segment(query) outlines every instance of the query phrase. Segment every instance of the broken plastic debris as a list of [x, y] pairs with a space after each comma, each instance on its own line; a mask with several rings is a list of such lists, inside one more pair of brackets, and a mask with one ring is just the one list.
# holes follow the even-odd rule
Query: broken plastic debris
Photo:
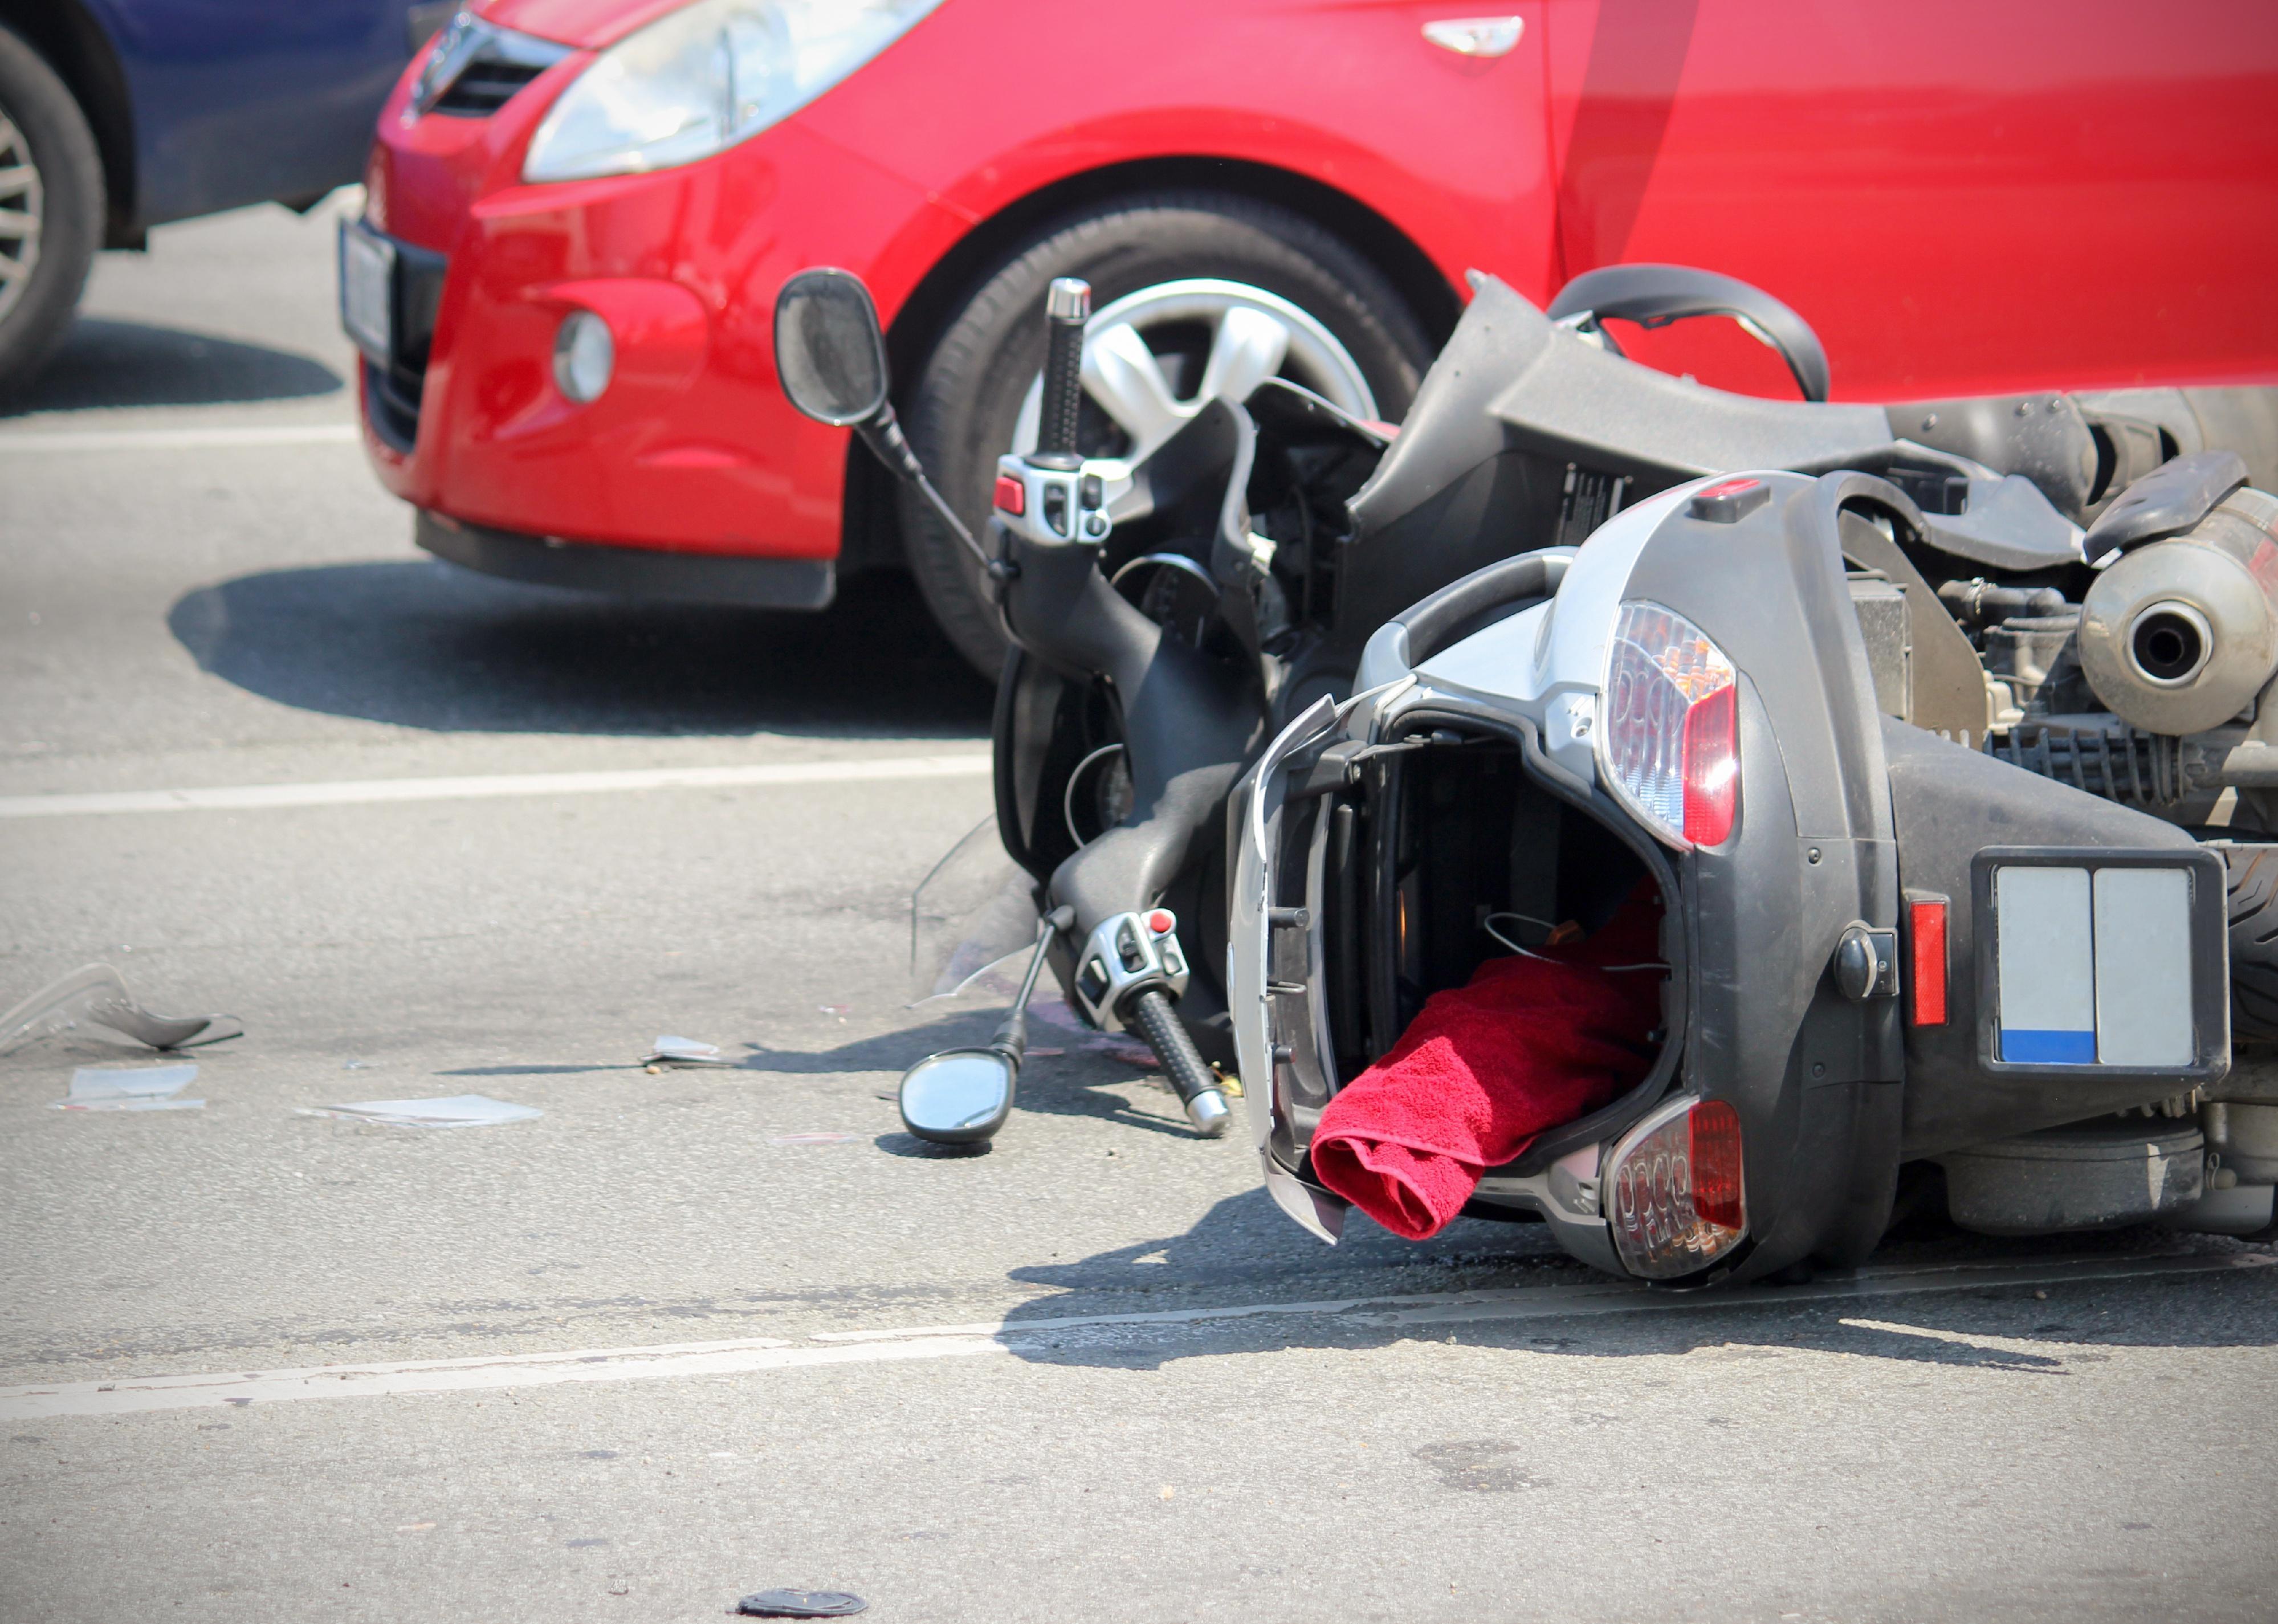
[[741, 1614], [764, 1617], [822, 1618], [850, 1616], [867, 1610], [867, 1600], [850, 1593], [775, 1589], [747, 1595], [739, 1600], [738, 1610]]
[[851, 1132], [808, 1132], [773, 1136], [768, 1141], [771, 1145], [786, 1146], [814, 1145], [849, 1142], [860, 1139], [861, 1135]]
[[539, 1109], [474, 1094], [429, 1099], [380, 1101], [319, 1108], [301, 1108], [301, 1114], [392, 1125], [442, 1128], [496, 1125], [538, 1118], [544, 1114]]
[[819, 1012], [843, 1018], [851, 1012], [852, 1006], [847, 1004], [827, 1004], [819, 1005]]
[[203, 1109], [203, 1099], [182, 1100], [174, 1097], [197, 1076], [199, 1068], [194, 1064], [141, 1068], [78, 1068], [73, 1073], [67, 1099], [51, 1103], [58, 1109], [106, 1111]]
[[911, 898], [911, 1000], [913, 1006], [933, 997], [953, 996], [997, 964], [1013, 955], [1025, 955], [1035, 944], [1039, 921], [1031, 880], [1005, 851], [993, 813], [962, 838], [921, 881]]
[[106, 964], [88, 964], [44, 987], [0, 1017], [0, 1056], [31, 1043], [92, 1025], [115, 1032], [155, 1048], [176, 1048], [214, 1042], [242, 1034], [242, 1025], [231, 1016], [164, 1017], [143, 1009], [133, 1002], [118, 971]]
[[642, 1064], [648, 1066], [674, 1065], [701, 1066], [705, 1065], [732, 1066], [736, 1062], [722, 1054], [717, 1046], [681, 1036], [660, 1035]]

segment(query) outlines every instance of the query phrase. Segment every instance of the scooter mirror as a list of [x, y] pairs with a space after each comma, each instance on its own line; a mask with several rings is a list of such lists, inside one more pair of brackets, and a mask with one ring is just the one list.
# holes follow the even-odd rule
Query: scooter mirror
[[838, 268], [818, 268], [799, 272], [783, 286], [776, 303], [774, 337], [777, 373], [788, 399], [800, 413], [830, 426], [855, 426], [876, 416], [887, 400], [888, 370], [881, 324], [870, 294], [858, 276]]
[[916, 1137], [944, 1145], [969, 1145], [988, 1140], [998, 1132], [1009, 1116], [1018, 1070], [1017, 1064], [1001, 1049], [975, 1048], [944, 1050], [921, 1060], [906, 1072], [899, 1089], [898, 1108], [905, 1125]]

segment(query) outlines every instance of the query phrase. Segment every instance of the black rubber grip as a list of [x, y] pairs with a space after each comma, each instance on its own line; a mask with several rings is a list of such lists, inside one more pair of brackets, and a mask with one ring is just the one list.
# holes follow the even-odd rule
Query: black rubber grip
[[1168, 996], [1158, 989], [1142, 993], [1133, 1003], [1126, 1020], [1148, 1041], [1182, 1103], [1191, 1102], [1198, 1094], [1219, 1088], [1217, 1078], [1200, 1056]]
[[1075, 454], [1078, 450], [1078, 416], [1082, 396], [1082, 365], [1085, 324], [1082, 318], [1066, 318], [1047, 315], [1047, 346], [1036, 452], [1047, 455]]

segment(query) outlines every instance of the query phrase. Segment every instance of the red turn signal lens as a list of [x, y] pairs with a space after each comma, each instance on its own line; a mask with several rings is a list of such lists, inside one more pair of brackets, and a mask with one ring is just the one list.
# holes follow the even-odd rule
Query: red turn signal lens
[[996, 482], [994, 492], [994, 507], [1015, 516], [1025, 515], [1025, 487], [1022, 482], [1013, 476], [1000, 474]]
[[1691, 517], [1710, 522], [1734, 523], [1770, 499], [1770, 489], [1761, 480], [1747, 477], [1737, 477], [1716, 482], [1696, 492], [1688, 507]]
[[1692, 1202], [1695, 1213], [1704, 1224], [1738, 1231], [1743, 1224], [1744, 1214], [1740, 1120], [1737, 1110], [1727, 1102], [1709, 1101], [1694, 1107], [1689, 1115], [1692, 1172]]
[[1167, 934], [1175, 928], [1175, 918], [1169, 911], [1158, 909], [1148, 914], [1147, 923], [1150, 932], [1158, 934]]
[[1601, 1176], [1603, 1202], [1620, 1262], [1630, 1273], [1640, 1278], [1666, 1280], [1700, 1274], [1733, 1249], [1747, 1232], [1740, 1117], [1730, 1102], [1679, 1097], [1647, 1117], [1617, 1145]]
[[1732, 832], [1738, 800], [1737, 688], [1730, 682], [1690, 706], [1685, 718], [1682, 763], [1684, 784], [1682, 828], [1686, 839], [1699, 846], [1716, 847], [1728, 839]]
[[1913, 1025], [1942, 1026], [1948, 1020], [1947, 901], [1941, 899], [1908, 902]]

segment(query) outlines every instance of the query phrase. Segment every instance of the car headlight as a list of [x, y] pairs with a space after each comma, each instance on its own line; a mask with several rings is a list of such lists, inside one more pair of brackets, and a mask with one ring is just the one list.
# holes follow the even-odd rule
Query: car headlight
[[523, 170], [525, 181], [547, 182], [656, 170], [703, 159], [760, 132], [815, 98], [875, 57], [933, 9], [939, 0], [696, 0], [602, 51], [550, 109], [532, 140]]

